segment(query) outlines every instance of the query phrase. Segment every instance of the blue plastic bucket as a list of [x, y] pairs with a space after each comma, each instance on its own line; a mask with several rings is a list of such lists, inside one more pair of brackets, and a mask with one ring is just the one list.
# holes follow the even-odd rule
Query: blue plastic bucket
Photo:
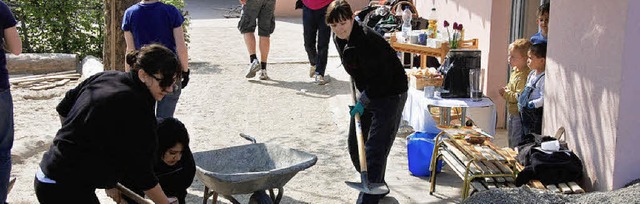
[[[434, 139], [438, 134], [416, 132], [407, 137], [408, 168], [412, 175], [417, 176], [430, 176], [430, 164], [432, 157], [434, 145]], [[442, 160], [438, 160], [437, 163], [436, 172], [440, 172], [442, 167]]]

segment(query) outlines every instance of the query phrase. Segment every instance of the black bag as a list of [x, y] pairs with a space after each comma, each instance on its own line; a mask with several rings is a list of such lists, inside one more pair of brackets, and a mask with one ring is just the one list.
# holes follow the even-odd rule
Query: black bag
[[532, 149], [530, 159], [531, 164], [527, 166], [520, 172], [518, 174], [516, 178], [516, 186], [520, 186], [535, 178], [545, 185], [561, 183], [574, 181], [578, 181], [583, 175], [583, 165], [580, 159], [571, 151], [564, 151], [554, 152], [550, 154], [540, 151], [536, 149]]
[[525, 168], [520, 172], [518, 174], [516, 178], [516, 186], [520, 186], [527, 183], [531, 180], [538, 180], [545, 185], [561, 183], [579, 180], [583, 174], [583, 165], [580, 159], [571, 151], [566, 148], [566, 144], [561, 144], [560, 151], [549, 154], [535, 148], [540, 147], [542, 142], [557, 140], [558, 139], [548, 136], [533, 134], [527, 134], [518, 146], [519, 152], [516, 158]]

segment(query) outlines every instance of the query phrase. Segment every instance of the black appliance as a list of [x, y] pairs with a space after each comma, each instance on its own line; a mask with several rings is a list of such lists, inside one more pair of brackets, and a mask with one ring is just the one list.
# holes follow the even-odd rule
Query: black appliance
[[465, 49], [451, 49], [448, 53], [443, 64], [440, 66], [439, 71], [444, 75], [443, 88], [440, 94], [441, 98], [470, 98], [470, 86], [469, 71], [472, 69], [481, 69], [481, 50]]

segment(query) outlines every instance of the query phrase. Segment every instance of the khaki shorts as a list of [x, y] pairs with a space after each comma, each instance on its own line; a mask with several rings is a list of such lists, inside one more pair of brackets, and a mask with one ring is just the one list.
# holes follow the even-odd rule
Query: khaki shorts
[[274, 13], [276, 0], [247, 0], [245, 5], [242, 8], [242, 12], [240, 20], [238, 24], [238, 28], [241, 33], [246, 33], [255, 32], [256, 23], [258, 27], [258, 36], [268, 37], [274, 32], [275, 26], [275, 20]]

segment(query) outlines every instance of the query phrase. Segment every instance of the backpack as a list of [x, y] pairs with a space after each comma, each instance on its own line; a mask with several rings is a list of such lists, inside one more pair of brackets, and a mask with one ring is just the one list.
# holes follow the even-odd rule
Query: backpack
[[541, 142], [556, 140], [558, 139], [548, 136], [533, 134], [527, 134], [518, 147], [520, 149], [516, 159], [526, 168], [519, 172], [516, 178], [516, 186], [520, 186], [527, 183], [531, 180], [538, 180], [545, 185], [576, 181], [580, 179], [583, 175], [583, 164], [576, 154], [566, 148], [566, 144], [561, 145], [560, 151], [554, 152], [545, 152], [537, 148], [541, 146]]

